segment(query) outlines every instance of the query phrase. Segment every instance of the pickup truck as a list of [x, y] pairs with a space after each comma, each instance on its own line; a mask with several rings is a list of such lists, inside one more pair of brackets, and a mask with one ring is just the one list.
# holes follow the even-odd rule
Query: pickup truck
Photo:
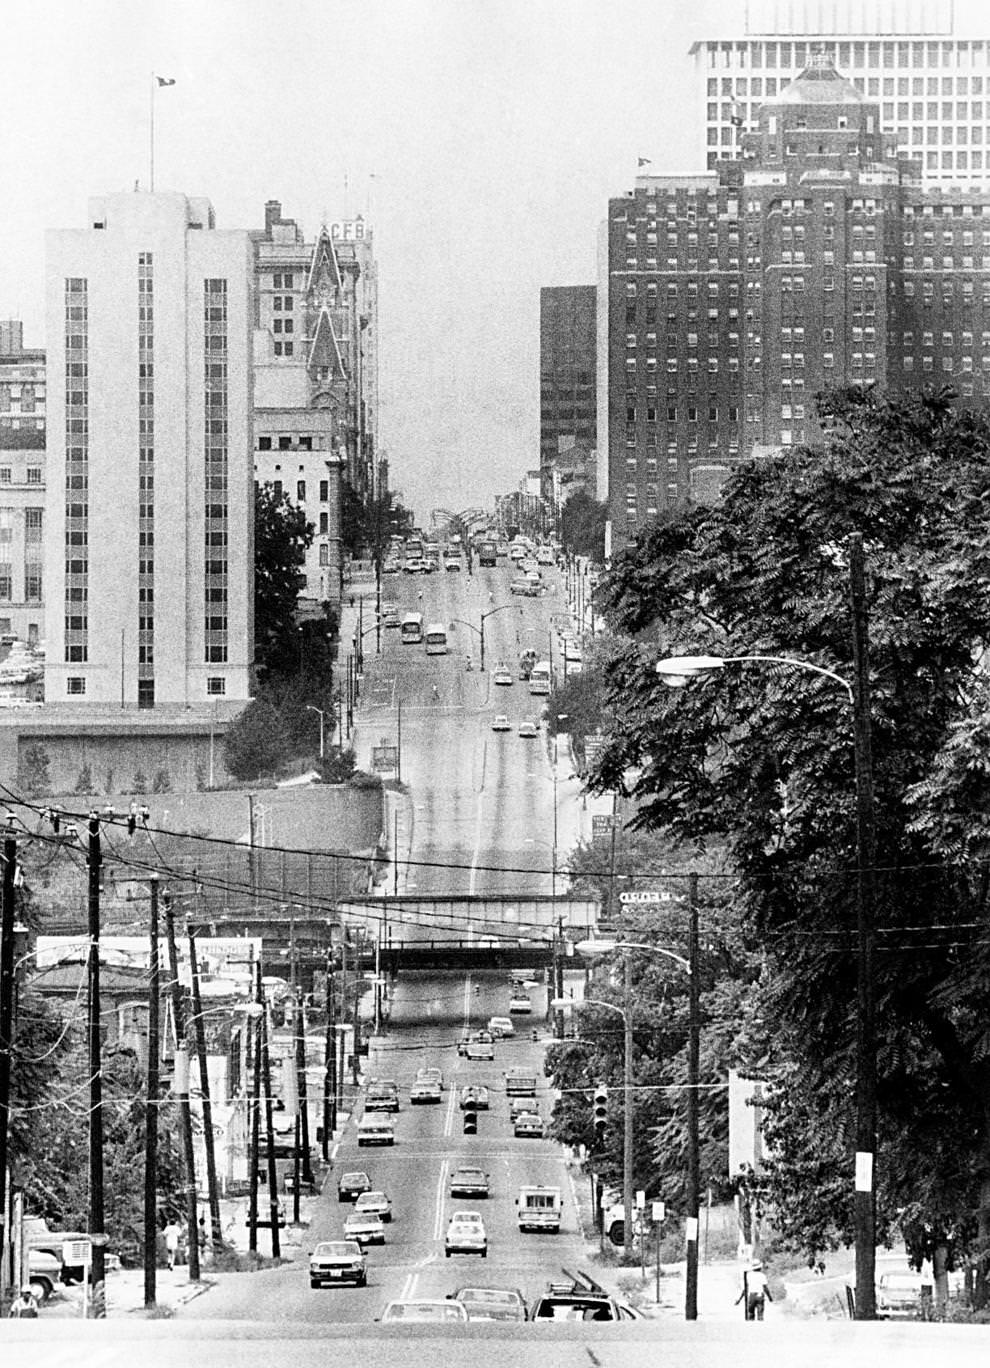
[[560, 1188], [540, 1185], [534, 1186], [522, 1186], [516, 1199], [518, 1227], [520, 1231], [544, 1231], [559, 1232], [561, 1220], [562, 1197]]

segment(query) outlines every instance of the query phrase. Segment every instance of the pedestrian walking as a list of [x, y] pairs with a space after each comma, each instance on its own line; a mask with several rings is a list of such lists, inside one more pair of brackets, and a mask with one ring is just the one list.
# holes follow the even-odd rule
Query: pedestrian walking
[[181, 1228], [173, 1217], [164, 1229], [164, 1233], [167, 1255], [167, 1265], [170, 1270], [175, 1268], [181, 1234]]
[[735, 1305], [744, 1302], [745, 1319], [762, 1321], [764, 1318], [765, 1302], [773, 1300], [762, 1266], [762, 1261], [756, 1260], [751, 1267], [743, 1272], [742, 1289]]

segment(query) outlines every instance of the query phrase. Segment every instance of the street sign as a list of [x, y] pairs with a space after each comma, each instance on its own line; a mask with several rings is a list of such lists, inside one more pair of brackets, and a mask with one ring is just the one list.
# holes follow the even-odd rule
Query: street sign
[[613, 828], [613, 824], [614, 820], [611, 814], [592, 814], [592, 840], [600, 839], [610, 835]]
[[585, 736], [584, 747], [585, 763], [588, 768], [592, 768], [596, 763], [598, 756], [605, 744], [606, 737], [600, 733], [593, 733]]
[[655, 1224], [663, 1222], [665, 1218], [665, 1203], [662, 1201], [652, 1201], [652, 1219]]
[[372, 770], [379, 773], [384, 772], [396, 772], [398, 764], [398, 747], [390, 745], [372, 746]]
[[619, 894], [619, 901], [624, 905], [646, 905], [679, 904], [684, 902], [684, 896], [667, 891], [655, 890], [626, 890]]

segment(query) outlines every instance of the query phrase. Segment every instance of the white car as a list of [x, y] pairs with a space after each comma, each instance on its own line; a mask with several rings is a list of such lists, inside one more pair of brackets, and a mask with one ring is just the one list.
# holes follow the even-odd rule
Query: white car
[[442, 1092], [444, 1088], [444, 1076], [441, 1068], [434, 1066], [429, 1066], [418, 1069], [416, 1075], [416, 1080], [431, 1080], [435, 1082]]
[[371, 1190], [358, 1195], [354, 1207], [354, 1213], [378, 1215], [383, 1222], [392, 1222], [392, 1211], [390, 1199], [385, 1192], [378, 1190]]
[[368, 1213], [355, 1210], [348, 1214], [344, 1223], [344, 1239], [355, 1240], [362, 1246], [369, 1243], [385, 1244], [385, 1226], [380, 1216], [374, 1212]]
[[488, 1028], [494, 1036], [496, 1034], [504, 1038], [514, 1037], [515, 1033], [514, 1025], [510, 1018], [506, 1016], [493, 1016], [489, 1019]]
[[424, 573], [424, 563], [422, 558], [414, 557], [407, 560], [404, 565], [404, 570], [405, 574]]
[[465, 1306], [457, 1301], [421, 1299], [389, 1302], [378, 1319], [382, 1322], [399, 1322], [460, 1323], [467, 1322], [469, 1318]]
[[449, 1257], [454, 1253], [475, 1253], [486, 1259], [488, 1244], [484, 1222], [480, 1212], [474, 1211], [457, 1211], [450, 1217], [445, 1239], [445, 1257]]
[[310, 1257], [309, 1266], [311, 1287], [315, 1289], [328, 1284], [350, 1281], [360, 1288], [367, 1285], [366, 1255], [356, 1240], [322, 1242], [316, 1245]]
[[492, 726], [492, 731], [502, 732], [511, 730], [511, 724], [507, 715], [503, 714], [496, 714], [493, 719]]
[[532, 1010], [532, 1006], [530, 998], [526, 994], [518, 993], [514, 993], [510, 999], [509, 1010], [511, 1014], [531, 1014]]
[[518, 726], [518, 736], [531, 739], [538, 737], [539, 729], [535, 720], [530, 718], [523, 720]]
[[513, 678], [511, 670], [503, 663], [499, 663], [493, 674], [493, 681], [496, 686], [511, 686], [513, 683]]

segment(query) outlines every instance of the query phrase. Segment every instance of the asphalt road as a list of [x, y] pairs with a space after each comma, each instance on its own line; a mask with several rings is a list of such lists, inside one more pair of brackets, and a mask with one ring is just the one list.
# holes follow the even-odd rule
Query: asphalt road
[[[397, 1080], [402, 1101], [394, 1147], [357, 1147], [353, 1119], [345, 1131], [305, 1246], [307, 1250], [320, 1239], [339, 1238], [350, 1205], [337, 1202], [336, 1184], [339, 1173], [361, 1168], [391, 1196], [395, 1218], [386, 1228], [386, 1245], [370, 1248], [368, 1288], [336, 1287], [311, 1291], [305, 1262], [252, 1275], [222, 1277], [215, 1288], [183, 1309], [183, 1317], [201, 1318], [267, 1316], [303, 1323], [371, 1322], [389, 1299], [444, 1296], [466, 1282], [519, 1287], [531, 1302], [562, 1267], [582, 1266], [585, 1246], [561, 1150], [549, 1141], [514, 1139], [508, 1117], [503, 1071], [517, 1065], [533, 1068], [539, 1079], [538, 1105], [545, 1118], [552, 1102], [542, 1070], [542, 1045], [531, 1042], [529, 1021], [519, 1017], [518, 1037], [497, 1044], [495, 1063], [458, 1058], [455, 1042], [465, 1024], [476, 1025], [508, 1010], [509, 988], [505, 975], [404, 975], [397, 984], [389, 1035], [373, 1038], [368, 1073]], [[565, 1210], [559, 1235], [518, 1232], [514, 1200], [521, 1183], [554, 1184], [562, 1189]], [[480, 1209], [489, 1237], [489, 1255], [444, 1255], [443, 1239], [449, 1214], [457, 1208]], [[478, 1164], [490, 1174], [491, 1194], [487, 1200], [450, 1199], [448, 1179], [460, 1162]], [[419, 1067], [437, 1065], [444, 1070], [446, 1087], [441, 1105], [409, 1106], [409, 1087]], [[488, 1085], [491, 1109], [479, 1113], [478, 1135], [464, 1136], [457, 1093], [467, 1082]], [[534, 1022], [545, 1010], [545, 988], [533, 990]]]

